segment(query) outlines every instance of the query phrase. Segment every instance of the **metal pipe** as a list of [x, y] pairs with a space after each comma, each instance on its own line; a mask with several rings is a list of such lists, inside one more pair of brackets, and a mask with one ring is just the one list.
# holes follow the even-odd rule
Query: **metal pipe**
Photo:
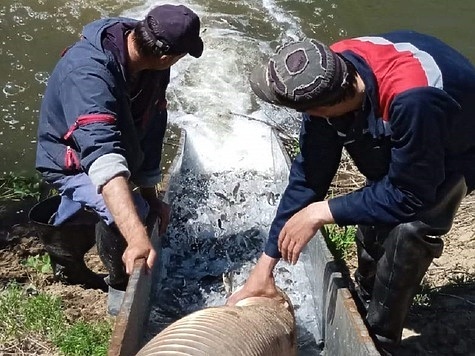
[[213, 356], [293, 356], [297, 354], [295, 318], [292, 305], [288, 297], [281, 290], [283, 301], [260, 297], [247, 298], [232, 306], [210, 307], [193, 313], [173, 323], [153, 338], [138, 352], [137, 356], [164, 355]]

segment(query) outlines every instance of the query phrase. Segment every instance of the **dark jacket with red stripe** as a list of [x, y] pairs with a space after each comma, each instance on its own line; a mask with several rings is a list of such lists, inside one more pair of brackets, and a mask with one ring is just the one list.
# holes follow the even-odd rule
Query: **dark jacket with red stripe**
[[144, 71], [136, 78], [129, 78], [126, 66], [126, 37], [137, 21], [125, 18], [111, 18], [95, 21], [85, 27], [81, 39], [67, 50], [57, 64], [49, 80], [42, 104], [40, 114], [36, 162], [36, 167], [49, 183], [65, 176], [85, 172], [99, 189], [110, 179], [119, 174], [124, 174], [139, 186], [151, 186], [160, 181], [160, 163], [161, 151], [167, 120], [165, 93], [169, 80], [170, 70], [156, 71]]
[[366, 100], [361, 111], [333, 119], [313, 118], [304, 114], [300, 138], [300, 153], [293, 163], [288, 184], [271, 227], [265, 251], [268, 256], [280, 257], [277, 247], [278, 236], [286, 221], [295, 213], [311, 203], [324, 199], [339, 165], [343, 147], [347, 150], [358, 168], [368, 179], [368, 185], [351, 193], [329, 200], [329, 206], [336, 223], [342, 225], [363, 224], [367, 225], [396, 224], [413, 220], [418, 212], [434, 203], [438, 187], [451, 174], [455, 172], [465, 176], [469, 191], [475, 189], [475, 69], [465, 57], [436, 38], [410, 31], [400, 31], [377, 36], [360, 37], [335, 43], [331, 48], [353, 64], [364, 81], [366, 88]]

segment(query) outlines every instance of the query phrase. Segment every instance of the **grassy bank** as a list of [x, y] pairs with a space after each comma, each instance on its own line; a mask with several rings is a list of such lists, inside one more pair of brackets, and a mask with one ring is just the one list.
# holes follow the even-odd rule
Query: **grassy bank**
[[13, 282], [0, 290], [0, 330], [0, 350], [14, 354], [24, 354], [33, 348], [37, 351], [39, 344], [46, 354], [55, 355], [106, 355], [112, 325], [108, 322], [93, 323], [81, 321], [71, 322], [67, 320], [62, 308], [62, 301], [58, 297], [39, 292], [30, 286], [23, 286]]
[[[15, 241], [21, 241], [21, 237], [10, 236], [1, 244], [6, 248], [0, 251], [4, 264], [2, 276], [7, 276], [0, 279], [0, 354], [13, 355], [33, 354], [56, 355], [89, 355], [93, 356], [106, 355], [112, 328], [112, 320], [86, 321], [80, 317], [74, 318], [66, 314], [64, 302], [61, 297], [44, 291], [44, 287], [51, 283], [51, 276], [52, 272], [48, 255], [44, 253], [21, 256], [22, 251], [15, 248]], [[42, 195], [42, 184], [39, 175], [23, 176], [10, 173], [0, 177], [0, 200], [3, 214], [7, 214], [9, 209], [16, 207], [15, 202], [30, 201], [33, 205]], [[25, 271], [20, 279], [8, 277], [8, 272], [15, 265], [14, 260], [18, 260], [18, 269]], [[15, 216], [14, 211], [8, 215]]]

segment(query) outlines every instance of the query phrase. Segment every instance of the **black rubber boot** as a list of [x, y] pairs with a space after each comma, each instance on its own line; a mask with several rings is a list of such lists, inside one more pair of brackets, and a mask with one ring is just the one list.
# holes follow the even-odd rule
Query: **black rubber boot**
[[416, 292], [422, 279], [433, 259], [441, 255], [443, 248], [443, 241], [439, 236], [447, 233], [451, 228], [455, 214], [461, 202], [467, 191], [463, 177], [453, 177], [447, 180], [442, 186], [438, 193], [437, 203], [431, 208], [418, 216], [419, 220], [398, 225], [391, 231], [383, 244], [384, 253], [377, 263], [375, 280], [371, 299], [366, 317], [370, 330], [379, 342], [383, 353], [390, 354], [399, 346], [404, 322]]
[[126, 272], [124, 264], [122, 260], [122, 256], [127, 246], [126, 240], [119, 231], [115, 224], [109, 226], [102, 220], [97, 223], [95, 228], [97, 249], [100, 257], [102, 261], [109, 273], [107, 280], [107, 284], [111, 287], [117, 290], [125, 291], [127, 286], [129, 277]]
[[99, 255], [109, 274], [106, 280], [108, 287], [108, 297], [107, 308], [110, 315], [115, 316], [119, 314], [128, 283], [129, 277], [126, 272], [124, 264], [122, 260], [122, 256], [127, 246], [126, 241], [114, 223], [109, 226], [102, 220], [96, 224], [96, 244]]
[[45, 248], [49, 255], [55, 279], [67, 284], [80, 284], [87, 288], [100, 289], [106, 292], [107, 286], [103, 278], [89, 269], [84, 262], [84, 256], [93, 246], [95, 242], [94, 235], [95, 224], [98, 219], [95, 213], [84, 210], [81, 210], [65, 223], [60, 226], [53, 226], [50, 222], [53, 216], [57, 211], [61, 200], [61, 196], [53, 196], [35, 205], [29, 212], [29, 218]]
[[382, 245], [379, 243], [385, 240], [391, 228], [383, 228], [371, 226], [365, 226], [359, 225], [356, 234], [356, 242], [358, 263], [358, 267], [354, 274], [356, 285], [356, 292], [366, 312], [372, 293], [376, 272], [376, 266], [378, 261], [384, 252]]
[[438, 237], [428, 237], [429, 226], [421, 222], [414, 222], [399, 225], [393, 229], [383, 245], [385, 252], [378, 262], [372, 295], [367, 312], [367, 320], [371, 330], [385, 350], [390, 352], [399, 345], [404, 322], [409, 308], [425, 273], [435, 257], [439, 257], [443, 248], [443, 240]]

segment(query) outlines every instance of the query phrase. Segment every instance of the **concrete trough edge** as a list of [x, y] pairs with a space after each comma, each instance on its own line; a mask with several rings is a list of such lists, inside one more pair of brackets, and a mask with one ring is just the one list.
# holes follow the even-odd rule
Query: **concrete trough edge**
[[347, 273], [343, 273], [340, 266], [334, 259], [325, 242], [323, 235], [319, 232], [311, 241], [307, 247], [308, 260], [306, 268], [311, 286], [321, 327], [321, 337], [324, 343], [324, 349], [328, 355], [352, 355], [357, 356], [380, 355], [357, 308], [355, 301], [349, 289], [350, 281]]
[[[310, 281], [310, 289], [314, 298], [317, 318], [321, 321], [321, 338], [324, 343], [324, 352], [328, 355], [344, 355], [365, 356], [380, 355], [357, 308], [349, 288], [350, 282], [349, 276], [343, 272], [340, 266], [336, 262], [326, 244], [322, 235], [319, 231], [316, 236], [310, 242], [303, 253], [306, 263], [305, 267]], [[108, 356], [128, 356], [135, 355], [143, 345], [143, 337], [150, 309], [150, 298], [153, 276], [159, 273], [155, 268], [150, 274], [145, 274], [144, 261], [136, 262], [134, 270], [130, 278], [121, 308], [116, 319], [108, 352]], [[272, 130], [271, 141], [274, 163], [275, 179], [283, 182], [287, 181], [291, 162], [282, 143], [276, 131]], [[167, 199], [170, 182], [175, 174], [179, 172], [182, 163], [184, 147], [186, 143], [186, 132], [182, 130], [180, 140], [180, 145], [176, 156], [163, 180], [162, 188]], [[155, 232], [152, 236], [159, 256], [160, 240]]]

